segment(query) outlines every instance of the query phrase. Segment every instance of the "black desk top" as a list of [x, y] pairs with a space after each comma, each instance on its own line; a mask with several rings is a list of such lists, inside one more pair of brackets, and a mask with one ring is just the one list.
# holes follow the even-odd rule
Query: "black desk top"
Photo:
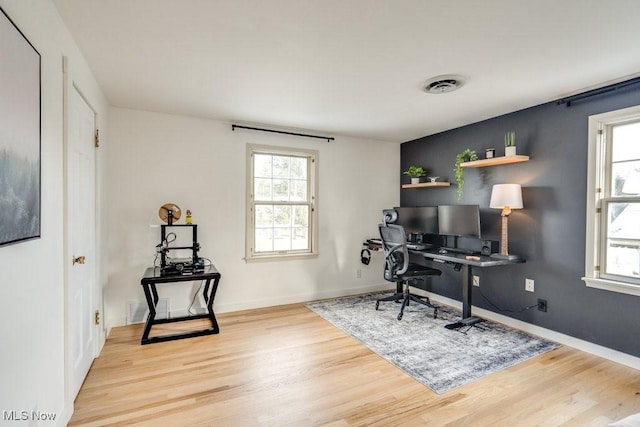
[[162, 274], [160, 267], [153, 267], [147, 268], [141, 280], [141, 284], [158, 283], [165, 283], [185, 281], [194, 281], [218, 278], [222, 277], [213, 264], [205, 266], [203, 271], [195, 272], [192, 274]]
[[489, 256], [479, 255], [471, 255], [449, 252], [443, 254], [439, 253], [439, 249], [430, 249], [422, 251], [411, 251], [412, 253], [421, 254], [426, 258], [438, 261], [450, 262], [480, 267], [486, 267], [524, 263], [525, 259], [517, 259], [513, 260], [507, 259], [493, 258]]

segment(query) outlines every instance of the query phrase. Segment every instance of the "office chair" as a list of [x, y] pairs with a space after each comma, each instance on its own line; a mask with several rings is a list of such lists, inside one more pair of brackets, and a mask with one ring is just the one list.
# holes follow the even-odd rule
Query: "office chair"
[[[418, 280], [428, 276], [437, 276], [441, 274], [440, 270], [435, 269], [409, 262], [409, 255], [407, 247], [405, 231], [402, 226], [394, 224], [388, 224], [386, 222], [378, 225], [385, 257], [384, 279], [388, 281], [394, 282], [398, 285], [403, 284], [402, 285], [403, 292], [396, 292], [391, 296], [383, 298], [377, 300], [375, 307], [378, 311], [380, 302], [391, 301], [402, 301], [400, 312], [397, 317], [398, 321], [402, 319], [405, 307], [409, 305], [411, 301], [430, 307], [434, 309], [433, 317], [436, 318], [438, 307], [431, 304], [428, 297], [419, 297], [410, 293], [409, 287]], [[400, 285], [395, 288], [400, 290]]]

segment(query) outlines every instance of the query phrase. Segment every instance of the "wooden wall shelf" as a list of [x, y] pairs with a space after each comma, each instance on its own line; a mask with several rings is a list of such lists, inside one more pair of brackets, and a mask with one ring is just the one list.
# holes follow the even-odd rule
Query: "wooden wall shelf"
[[525, 162], [529, 160], [529, 156], [523, 155], [516, 155], [512, 156], [504, 156], [487, 159], [484, 159], [466, 162], [461, 163], [461, 167], [466, 168], [475, 168], [492, 166], [509, 164], [514, 163]]
[[437, 182], [424, 182], [416, 184], [403, 184], [402, 187], [404, 189], [413, 188], [417, 188], [438, 187], [446, 187], [450, 186], [450, 183], [441, 181], [440, 182], [436, 181]]

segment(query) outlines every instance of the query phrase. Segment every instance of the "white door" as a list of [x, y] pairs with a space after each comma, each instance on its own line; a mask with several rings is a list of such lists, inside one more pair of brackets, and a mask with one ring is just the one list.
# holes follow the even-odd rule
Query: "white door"
[[94, 294], [96, 261], [95, 238], [95, 150], [94, 146], [95, 124], [95, 116], [94, 112], [74, 87], [70, 87], [69, 94], [67, 125], [68, 129], [66, 157], [67, 181], [67, 230], [68, 246], [66, 262], [68, 262], [67, 295], [68, 349], [70, 390], [71, 396], [74, 400], [94, 359], [94, 340], [95, 336], [94, 315]]

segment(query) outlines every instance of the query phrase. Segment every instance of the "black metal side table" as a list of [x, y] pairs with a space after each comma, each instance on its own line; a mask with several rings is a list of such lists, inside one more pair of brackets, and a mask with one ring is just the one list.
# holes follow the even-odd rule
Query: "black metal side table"
[[[221, 275], [213, 265], [204, 267], [204, 271], [191, 274], [162, 274], [159, 267], [151, 268], [147, 268], [141, 280], [141, 284], [143, 288], [148, 306], [149, 312], [141, 341], [141, 345], [187, 338], [215, 334], [219, 333], [219, 327], [213, 309], [213, 303]], [[156, 313], [156, 306], [158, 302], [157, 284], [162, 284], [202, 280], [206, 281], [203, 290], [203, 296], [207, 306], [207, 313], [190, 316], [185, 316], [167, 319], [155, 319]], [[211, 328], [159, 336], [148, 338], [153, 325], [199, 319], [208, 318], [211, 323]]]

